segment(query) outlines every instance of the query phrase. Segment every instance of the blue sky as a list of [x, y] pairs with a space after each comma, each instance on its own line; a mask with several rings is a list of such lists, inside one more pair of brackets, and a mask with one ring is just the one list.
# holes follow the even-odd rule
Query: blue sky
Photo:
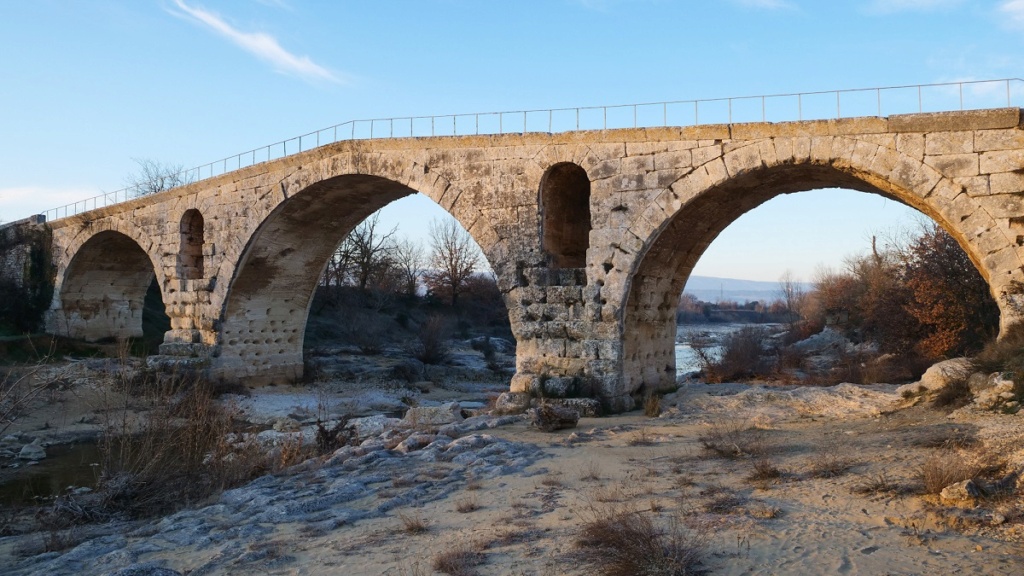
[[[477, 0], [336, 1], [264, 0], [94, 0], [87, 2], [36, 0], [0, 4], [0, 218], [6, 221], [121, 187], [140, 157], [191, 167], [349, 119], [660, 101], [1024, 76], [1024, 0], [693, 0], [519, 0], [512, 2]], [[863, 250], [873, 232], [887, 230], [912, 216], [903, 206], [874, 196], [831, 191], [800, 194], [769, 202], [733, 224], [708, 251], [694, 273], [774, 281], [786, 268], [807, 279], [820, 263], [837, 265], [844, 255]], [[420, 198], [397, 203], [386, 213], [412, 236], [422, 234], [430, 201]]]

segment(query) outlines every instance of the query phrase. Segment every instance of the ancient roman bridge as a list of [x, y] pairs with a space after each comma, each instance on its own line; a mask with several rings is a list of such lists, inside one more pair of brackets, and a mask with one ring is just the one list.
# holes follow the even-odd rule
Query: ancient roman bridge
[[234, 171], [180, 188], [50, 222], [57, 271], [55, 293], [46, 323], [50, 332], [89, 339], [141, 335], [141, 302], [155, 272], [172, 325], [160, 349], [163, 356], [200, 359], [220, 378], [264, 382], [299, 378], [303, 369], [303, 335], [312, 294], [329, 257], [344, 235], [372, 212], [403, 196], [421, 192], [453, 215], [477, 241], [497, 274], [518, 346], [513, 391], [526, 391], [540, 376], [589, 378], [611, 410], [628, 409], [637, 395], [674, 384], [675, 302], [693, 266], [718, 234], [743, 213], [780, 194], [837, 186], [882, 195], [914, 207], [938, 222], [957, 239], [987, 281], [1001, 309], [1003, 327], [1022, 317], [1018, 282], [1024, 281], [1024, 136], [1019, 108], [780, 123], [727, 124], [691, 127], [345, 141]]

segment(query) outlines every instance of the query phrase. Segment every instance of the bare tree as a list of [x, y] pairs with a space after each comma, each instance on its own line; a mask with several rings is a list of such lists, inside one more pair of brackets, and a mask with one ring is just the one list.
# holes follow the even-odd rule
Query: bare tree
[[425, 279], [431, 292], [448, 296], [453, 306], [457, 304], [459, 295], [463, 291], [467, 281], [473, 273], [482, 256], [477, 246], [468, 233], [453, 218], [441, 221], [435, 220], [431, 222], [429, 229], [431, 251], [430, 262], [430, 270], [425, 273]]
[[779, 290], [780, 296], [786, 307], [792, 322], [801, 316], [802, 308], [806, 296], [804, 287], [793, 274], [790, 270], [786, 270], [780, 277], [779, 282]]
[[129, 175], [125, 181], [125, 186], [131, 190], [138, 197], [152, 194], [188, 184], [192, 182], [191, 176], [187, 173], [182, 164], [173, 165], [160, 163], [151, 159], [133, 158], [139, 168], [137, 172]]
[[384, 283], [393, 263], [393, 256], [395, 249], [394, 237], [397, 231], [397, 226], [386, 233], [379, 229], [379, 214], [375, 213], [350, 232], [343, 243], [343, 249], [347, 251], [351, 259], [353, 279], [353, 284], [363, 291]]
[[424, 257], [422, 246], [407, 239], [403, 240], [395, 244], [394, 255], [394, 268], [399, 280], [399, 286], [403, 293], [409, 296], [415, 296], [417, 292], [418, 282], [423, 271]]

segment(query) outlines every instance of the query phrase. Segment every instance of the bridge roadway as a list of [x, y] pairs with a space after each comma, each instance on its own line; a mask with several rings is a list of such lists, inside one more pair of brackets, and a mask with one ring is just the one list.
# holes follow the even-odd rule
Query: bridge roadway
[[814, 121], [592, 131], [345, 141], [231, 172], [172, 190], [50, 222], [57, 275], [53, 302], [46, 319], [49, 332], [88, 339], [142, 335], [142, 299], [155, 273], [171, 324], [160, 350], [161, 360], [195, 363], [224, 379], [267, 382], [300, 378], [303, 368], [303, 334], [315, 286], [333, 250], [349, 231], [372, 212], [405, 195], [423, 193], [457, 218], [480, 246], [497, 275], [517, 343], [517, 361], [511, 391], [527, 391], [542, 378], [583, 378], [612, 411], [629, 409], [640, 395], [674, 385], [675, 302], [695, 263], [719, 233], [742, 214], [780, 194], [837, 186], [882, 195], [918, 209], [950, 232], [974, 262], [1000, 306], [1002, 328], [1021, 318], [1024, 245], [1024, 135], [1019, 108]]

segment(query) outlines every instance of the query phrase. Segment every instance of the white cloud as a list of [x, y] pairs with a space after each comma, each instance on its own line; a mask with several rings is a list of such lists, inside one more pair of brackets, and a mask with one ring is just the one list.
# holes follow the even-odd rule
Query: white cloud
[[963, 0], [871, 0], [868, 5], [868, 11], [872, 13], [881, 14], [886, 14], [911, 11], [924, 12], [945, 9], [953, 7], [963, 3]]
[[1004, 0], [1000, 5], [998, 9], [1007, 19], [1006, 23], [1016, 28], [1024, 28], [1024, 0]]
[[308, 56], [298, 56], [284, 49], [274, 37], [265, 33], [240, 31], [226, 22], [215, 14], [202, 9], [189, 6], [182, 0], [173, 0], [178, 8], [190, 17], [220, 34], [244, 50], [269, 63], [279, 72], [294, 75], [307, 80], [324, 80], [342, 84], [345, 80], [329, 70], [315, 63]]
[[788, 0], [732, 0], [737, 4], [749, 8], [774, 10], [779, 9], [791, 9], [796, 8], [796, 5], [792, 2]]

